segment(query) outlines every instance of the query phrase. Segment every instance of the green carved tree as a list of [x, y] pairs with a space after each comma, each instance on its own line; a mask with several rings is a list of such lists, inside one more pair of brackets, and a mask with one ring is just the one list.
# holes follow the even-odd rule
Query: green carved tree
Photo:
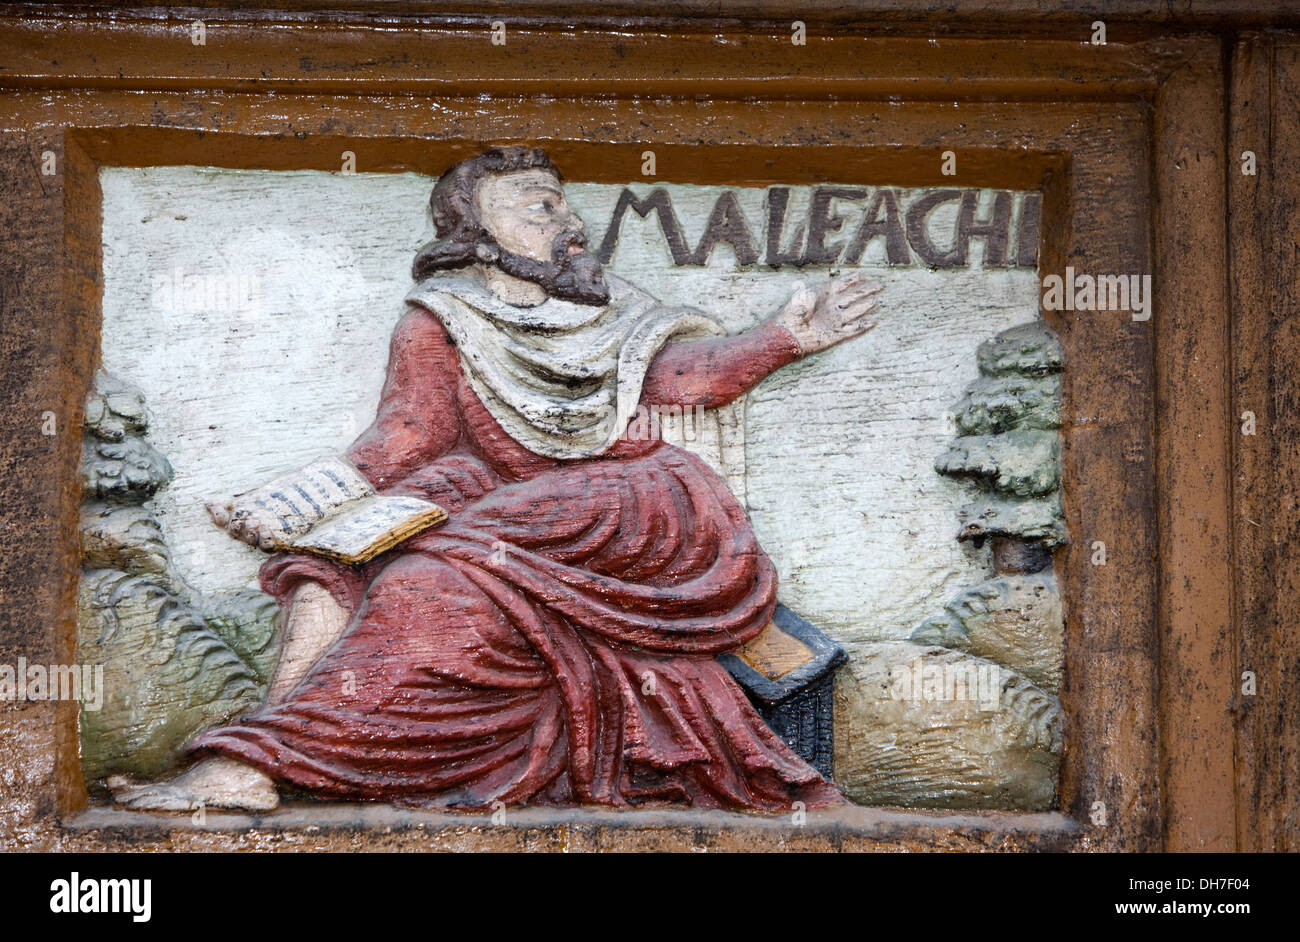
[[933, 645], [1000, 665], [1033, 707], [1035, 724], [1050, 732], [1039, 760], [1053, 782], [1061, 748], [1060, 700], [1064, 614], [1059, 588], [1051, 567], [1051, 550], [1068, 539], [1062, 515], [1059, 430], [1062, 356], [1058, 341], [1046, 323], [1035, 321], [1005, 330], [977, 348], [978, 375], [954, 410], [958, 436], [934, 464], [937, 472], [970, 482], [976, 498], [958, 509], [958, 540], [993, 541], [996, 574], [952, 597], [941, 612], [922, 621], [908, 637], [913, 644]]
[[978, 499], [958, 509], [962, 526], [957, 538], [981, 543], [986, 539], [1023, 541], [1048, 551], [1066, 540], [1060, 494], [1060, 388], [1061, 354], [1059, 343], [1046, 323], [1035, 321], [1005, 330], [979, 347], [976, 357], [981, 375], [968, 388], [954, 415], [959, 435], [934, 465], [939, 473], [968, 480], [976, 486]]
[[205, 597], [189, 586], [173, 567], [164, 532], [149, 508], [151, 497], [173, 479], [172, 465], [147, 441], [148, 415], [141, 393], [101, 370], [87, 403], [83, 453], [84, 496], [81, 524], [83, 573], [79, 593], [79, 661], [104, 667], [104, 699], [100, 710], [81, 710], [82, 769], [90, 784], [117, 773], [154, 778], [183, 765], [183, 745], [201, 729], [226, 721], [260, 703], [277, 651], [279, 608], [271, 598], [252, 591], [219, 598]]

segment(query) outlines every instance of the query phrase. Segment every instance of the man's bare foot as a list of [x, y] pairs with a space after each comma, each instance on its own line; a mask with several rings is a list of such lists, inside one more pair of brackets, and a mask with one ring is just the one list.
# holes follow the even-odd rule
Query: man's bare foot
[[117, 802], [129, 808], [141, 810], [189, 811], [199, 807], [260, 811], [270, 811], [278, 807], [279, 797], [272, 780], [260, 771], [246, 764], [224, 757], [213, 757], [204, 760], [170, 781], [147, 784], [136, 784], [124, 776], [109, 777], [107, 784]]

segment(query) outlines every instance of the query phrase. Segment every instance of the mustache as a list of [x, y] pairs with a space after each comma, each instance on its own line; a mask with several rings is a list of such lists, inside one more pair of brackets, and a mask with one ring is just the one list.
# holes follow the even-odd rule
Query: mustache
[[563, 257], [570, 257], [569, 252], [570, 247], [578, 247], [585, 250], [587, 246], [587, 241], [584, 233], [576, 230], [565, 230], [558, 235], [553, 242], [552, 249], [552, 260], [558, 260]]
[[[590, 305], [603, 305], [608, 303], [610, 295], [603, 274], [603, 267], [595, 256], [586, 251], [586, 236], [579, 230], [564, 230], [553, 240], [550, 262], [542, 262], [506, 250], [493, 240], [492, 247], [496, 255], [495, 264], [506, 273], [541, 285], [551, 295], [562, 299]], [[574, 253], [569, 250], [574, 247], [582, 248], [581, 252]]]

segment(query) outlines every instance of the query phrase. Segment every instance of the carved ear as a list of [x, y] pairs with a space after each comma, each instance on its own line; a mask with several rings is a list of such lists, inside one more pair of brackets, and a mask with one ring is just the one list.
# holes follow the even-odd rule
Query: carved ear
[[491, 263], [495, 262], [499, 257], [499, 251], [496, 246], [480, 244], [475, 247], [475, 255], [481, 262]]

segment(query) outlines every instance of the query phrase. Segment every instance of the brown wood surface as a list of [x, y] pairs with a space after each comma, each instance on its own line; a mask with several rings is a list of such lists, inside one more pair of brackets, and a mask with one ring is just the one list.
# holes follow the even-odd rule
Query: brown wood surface
[[1154, 328], [1157, 339], [1156, 432], [1160, 544], [1160, 746], [1163, 826], [1166, 850], [1232, 850], [1235, 842], [1234, 745], [1230, 711], [1234, 691], [1231, 551], [1229, 528], [1231, 493], [1229, 443], [1232, 422], [1228, 393], [1228, 310], [1226, 298], [1227, 261], [1224, 216], [1205, 208], [1222, 206], [1225, 163], [1223, 83], [1217, 43], [1206, 41], [1188, 64], [1163, 83], [1157, 100], [1153, 176], [1156, 182], [1156, 262], [1161, 291]]
[[[1296, 633], [1297, 589], [1296, 569], [1300, 546], [1297, 509], [1300, 467], [1300, 424], [1296, 418], [1296, 366], [1300, 340], [1296, 327], [1296, 213], [1300, 211], [1300, 125], [1300, 37], [1255, 34], [1244, 38], [1233, 47], [1228, 168], [1228, 215], [1231, 239], [1233, 435], [1233, 564], [1236, 592], [1236, 650], [1232, 666], [1238, 761], [1237, 844], [1242, 850], [1296, 850], [1299, 821], [1294, 793], [1300, 770], [1300, 718], [1297, 714], [1296, 678], [1300, 676], [1300, 636]], [[1241, 174], [1241, 153], [1254, 150], [1259, 165], [1256, 177]], [[1258, 431], [1249, 437], [1240, 431], [1243, 412], [1254, 412]], [[1242, 672], [1254, 672], [1257, 687], [1254, 697], [1241, 692]]]
[[[1214, 38], [1149, 36], [1093, 48], [1077, 39], [820, 40], [806, 48], [729, 31], [674, 34], [664, 28], [565, 31], [561, 21], [493, 54], [480, 25], [383, 28], [305, 19], [302, 26], [251, 27], [244, 12], [225, 38], [210, 30], [208, 47], [192, 47], [183, 28], [140, 19], [36, 25], [0, 15], [0, 174], [6, 195], [0, 463], [7, 544], [31, 549], [0, 560], [0, 654], [65, 657], [73, 638], [80, 407], [98, 349], [98, 166], [194, 163], [231, 167], [338, 169], [344, 149], [357, 153], [357, 170], [435, 172], [487, 142], [541, 142], [574, 180], [638, 180], [642, 150], [656, 150], [661, 180], [702, 183], [843, 182], [1043, 188], [1042, 270], [1156, 274], [1158, 299], [1152, 322], [1133, 322], [1127, 312], [1049, 314], [1065, 348], [1063, 428], [1067, 520], [1075, 541], [1056, 560], [1066, 599], [1066, 740], [1060, 807], [1069, 816], [966, 815], [981, 836], [955, 838], [951, 823], [917, 814], [885, 831], [863, 822], [855, 846], [1155, 849], [1245, 845], [1244, 784], [1252, 769], [1272, 847], [1294, 817], [1295, 727], [1280, 703], [1258, 697], [1234, 747], [1235, 660], [1269, 660], [1276, 685], [1293, 676], [1294, 649], [1274, 642], [1286, 610], [1263, 599], [1296, 603], [1296, 405], [1289, 373], [1300, 338], [1266, 318], [1296, 301], [1280, 265], [1262, 314], [1244, 328], [1241, 365], [1268, 339], [1282, 354], [1246, 377], [1277, 426], [1256, 464], [1230, 442], [1237, 406], [1229, 402], [1224, 228], [1225, 122], [1221, 44]], [[75, 749], [75, 712], [29, 703], [0, 713], [0, 752], [22, 780], [0, 814], [0, 844], [55, 848], [119, 846], [138, 825], [86, 808]], [[1264, 633], [1232, 620], [1233, 535], [1257, 569], [1271, 553], [1273, 585], [1238, 577], [1236, 592], [1272, 614]], [[265, 839], [222, 829], [196, 834], [171, 821], [150, 831], [151, 847], [259, 847]], [[1240, 501], [1273, 502], [1272, 542], [1242, 540]], [[304, 835], [301, 807], [268, 828], [293, 833], [298, 846], [334, 846], [339, 834]], [[48, 140], [61, 152], [61, 175], [41, 178], [37, 167]], [[1246, 489], [1241, 475], [1285, 465], [1267, 488]], [[1273, 203], [1273, 234], [1281, 233], [1296, 208], [1293, 199]], [[40, 411], [56, 410], [63, 435], [40, 437]], [[958, 178], [939, 176], [940, 152], [958, 152]], [[1295, 99], [1273, 119], [1295, 139]], [[1107, 542], [1108, 566], [1090, 565], [1092, 541]], [[1088, 823], [1095, 802], [1107, 805], [1106, 826]]]
[[1263, 724], [1253, 732], [1257, 750], [1273, 747], [1275, 753], [1263, 783], [1265, 793], [1256, 806], [1264, 815], [1255, 840], [1260, 847], [1293, 851], [1300, 845], [1300, 808], [1295, 797], [1300, 788], [1300, 638], [1296, 619], [1300, 609], [1300, 373], [1300, 235], [1297, 224], [1300, 219], [1300, 42], [1292, 35], [1275, 46], [1270, 175], [1274, 178], [1272, 217], [1264, 250], [1273, 261], [1270, 351], [1273, 432], [1269, 436], [1276, 479], [1271, 527], [1274, 549], [1265, 571], [1272, 575], [1272, 616], [1261, 626], [1251, 626], [1252, 633], [1269, 647], [1253, 660], [1267, 662], [1271, 686], [1255, 699], [1264, 707]]
[[[80, 482], [69, 473], [79, 463], [83, 379], [92, 369], [87, 348], [74, 339], [87, 325], [65, 310], [62, 280], [65, 228], [62, 178], [41, 176], [42, 153], [51, 149], [63, 165], [62, 134], [56, 129], [32, 127], [26, 131], [0, 133], [0, 208], [5, 244], [0, 270], [0, 469], [0, 530], [6, 547], [0, 554], [0, 663], [16, 664], [18, 660], [71, 663], [76, 612], [68, 592], [80, 575], [79, 557], [69, 546], [77, 527]], [[10, 843], [5, 837], [55, 813], [60, 797], [68, 794], [69, 774], [79, 775], [75, 733], [76, 703], [25, 702], [0, 704], [0, 753], [5, 796], [0, 816], [0, 846]], [[55, 416], [57, 435], [42, 434], [47, 412]]]
[[736, 30], [697, 32], [647, 30], [633, 40], [621, 34], [571, 30], [562, 23], [510, 29], [505, 45], [492, 45], [486, 27], [379, 30], [366, 26], [331, 22], [311, 26], [206, 20], [206, 43], [193, 45], [189, 19], [145, 20], [120, 17], [65, 22], [55, 18], [0, 18], [0, 57], [5, 87], [252, 91], [290, 89], [299, 93], [468, 95], [641, 97], [670, 96], [729, 98], [753, 96], [763, 81], [762, 98], [840, 98], [928, 100], [1115, 100], [1149, 92], [1162, 61], [1177, 53], [1159, 44], [1087, 45], [1087, 32], [1017, 47], [1014, 70], [997, 52], [1007, 46], [981, 38], [892, 38], [837, 33], [810, 37], [806, 46], [793, 46], [787, 29], [767, 34]]
[[[1085, 27], [1098, 16], [1109, 22], [1151, 24], [1188, 28], [1275, 26], [1300, 23], [1300, 11], [1288, 0], [1004, 0], [602, 0], [598, 4], [576, 0], [277, 0], [269, 5], [290, 13], [362, 17], [399, 17], [480, 23], [503, 17], [563, 23], [621, 20], [624, 26], [665, 19], [691, 19], [709, 22], [737, 20], [787, 24], [796, 18], [811, 24], [858, 25], [891, 30], [910, 24], [941, 32], [959, 27], [995, 32], [1009, 23], [1024, 29], [1058, 29], [1063, 25], [1081, 23]], [[3, 5], [18, 10], [38, 10], [53, 5], [73, 11], [134, 9], [156, 16], [177, 16], [177, 8], [166, 0], [60, 0], [56, 3], [11, 3]], [[267, 3], [251, 0], [189, 0], [182, 9], [219, 10], [229, 15], [256, 18]]]
[[[1065, 610], [1065, 760], [1062, 767], [1061, 806], [1081, 821], [1089, 821], [1098, 803], [1103, 803], [1106, 825], [1092, 829], [1096, 847], [1111, 849], [1157, 849], [1160, 845], [1157, 761], [1156, 529], [1154, 479], [1154, 341], [1150, 323], [1135, 323], [1128, 312], [1049, 312], [1044, 315], [1057, 331], [1064, 351], [1062, 433], [1066, 520], [1073, 541], [1056, 559]], [[1094, 122], [1067, 135], [1070, 157], [1067, 172], [1051, 178], [1044, 194], [1041, 271], [1063, 273], [1067, 265], [1086, 271], [1125, 273], [1150, 271], [1149, 127], [1145, 108], [1120, 109], [1104, 108]], [[1106, 544], [1107, 565], [1092, 566], [1093, 542]]]

